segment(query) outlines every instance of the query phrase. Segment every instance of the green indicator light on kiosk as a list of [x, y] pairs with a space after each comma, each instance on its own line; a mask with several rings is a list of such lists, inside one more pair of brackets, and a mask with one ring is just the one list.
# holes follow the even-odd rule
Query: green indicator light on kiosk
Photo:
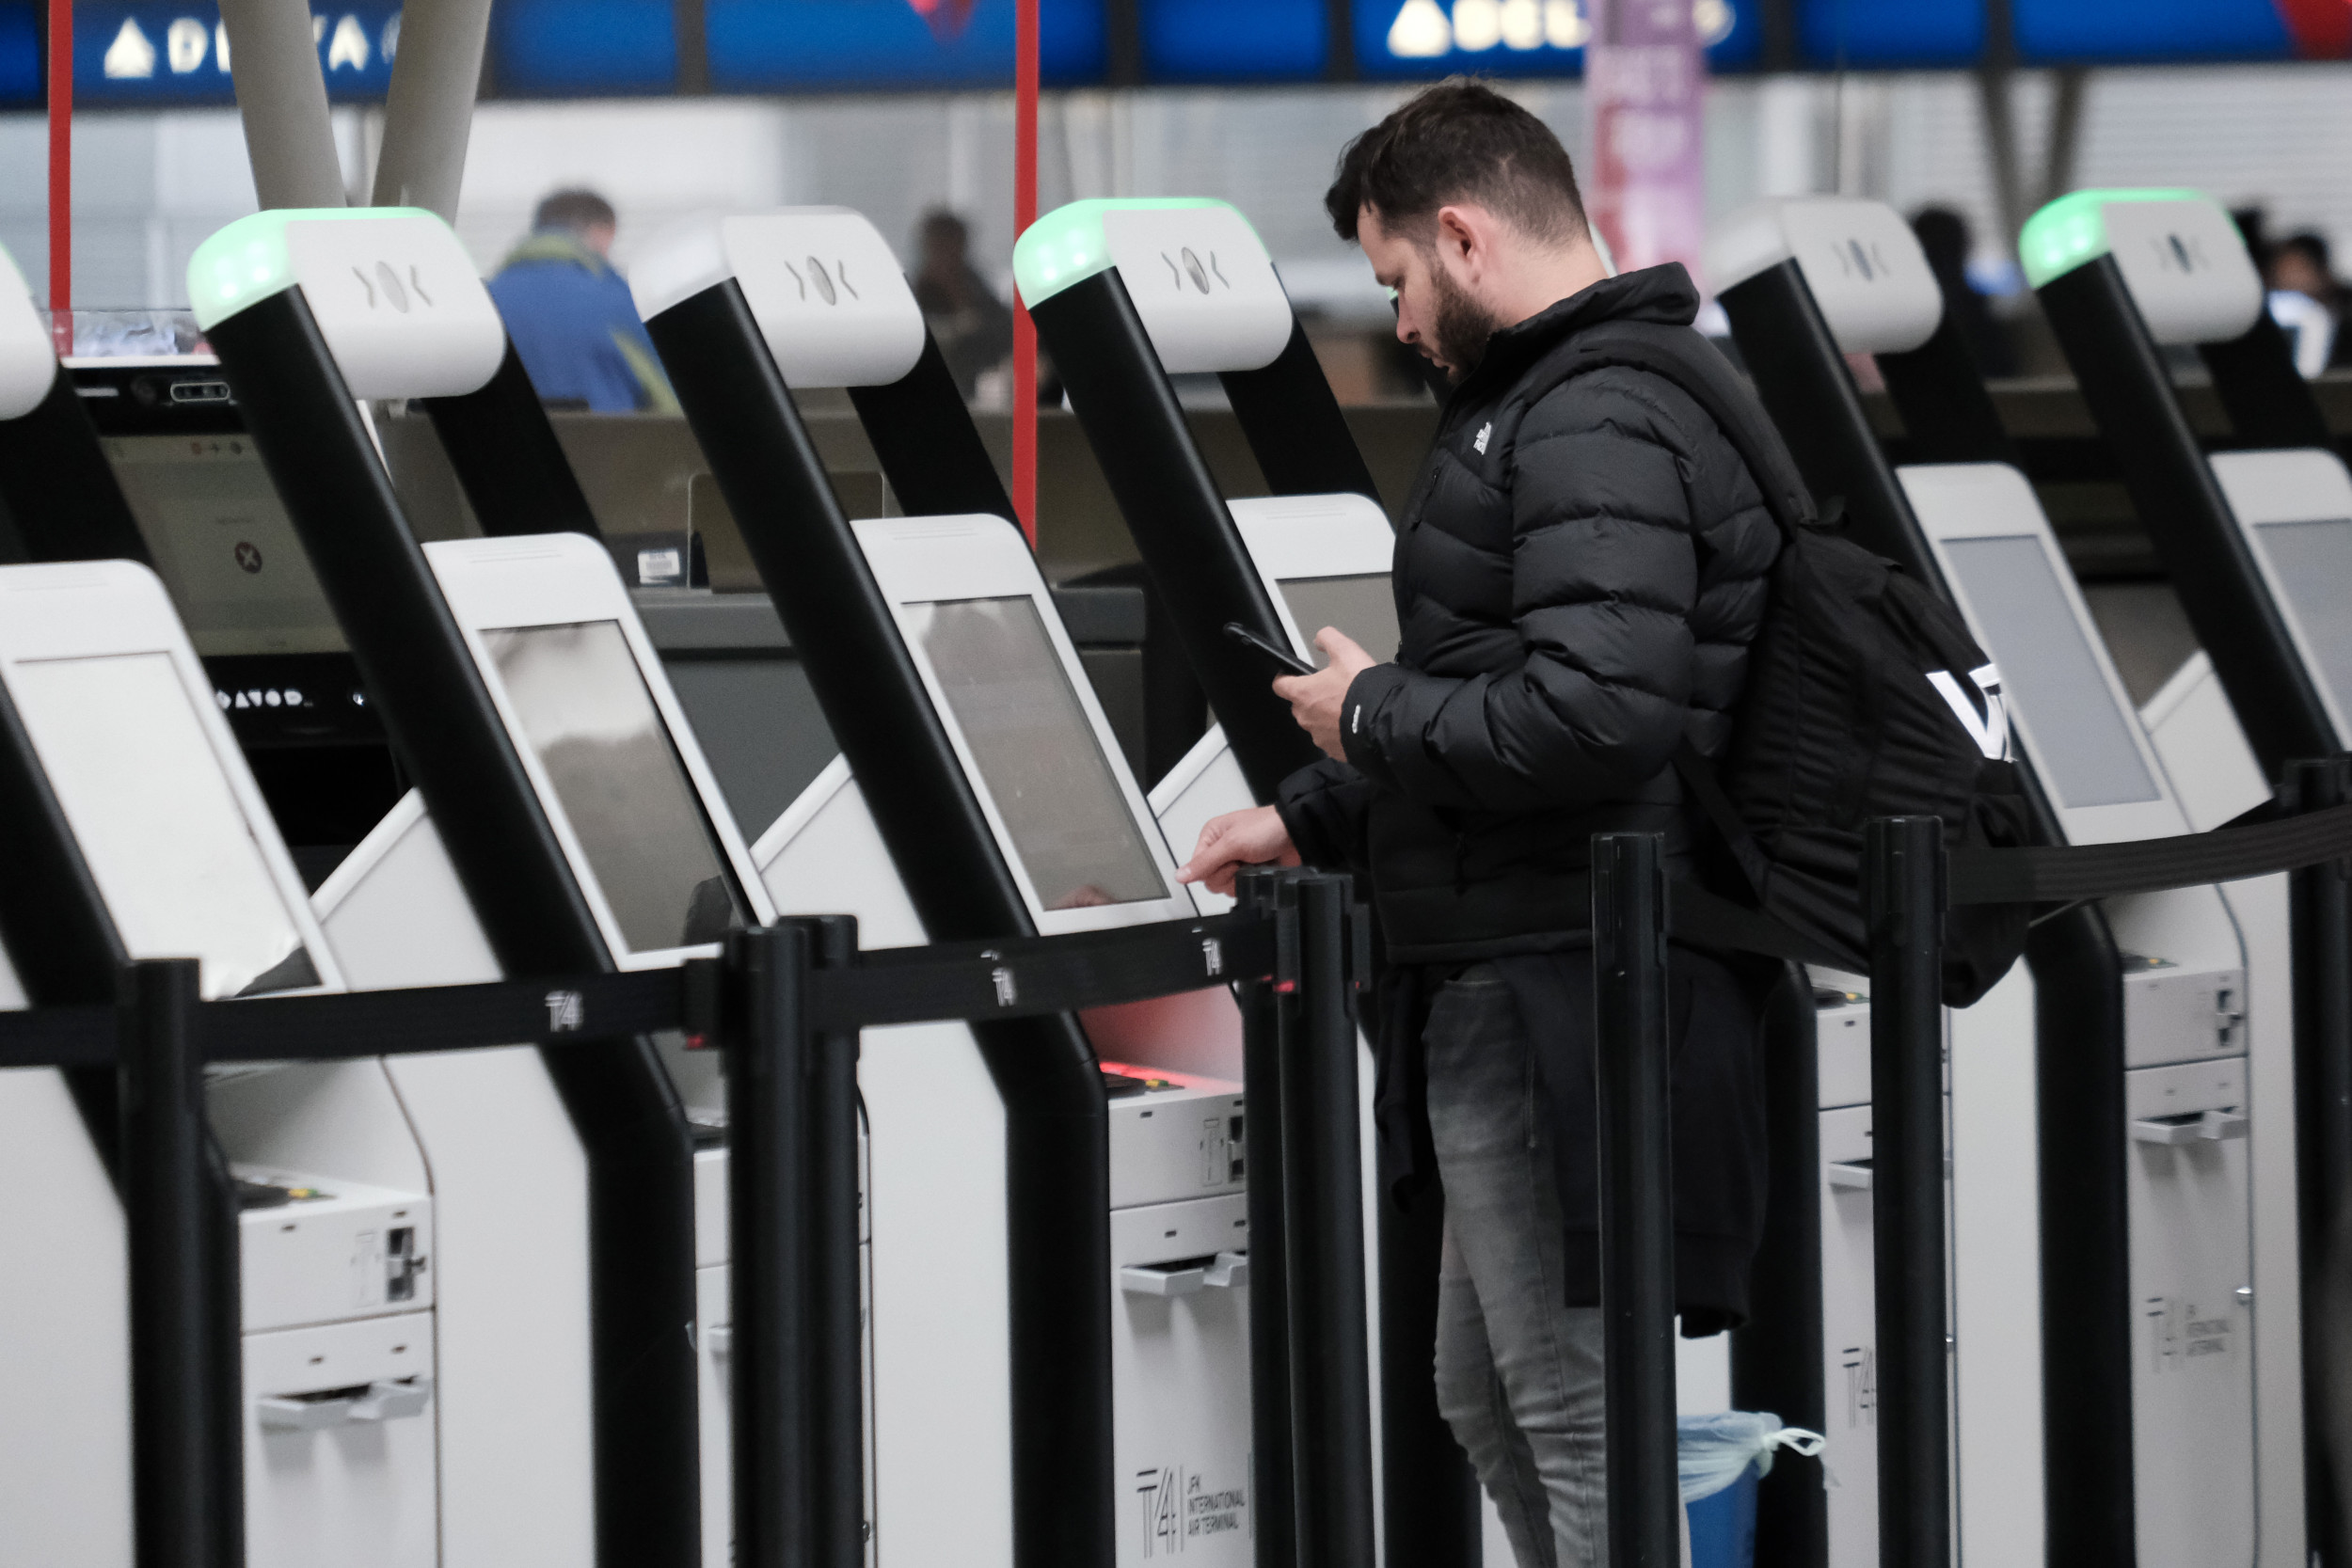
[[360, 221], [438, 216], [417, 207], [384, 208], [280, 209], [264, 211], [235, 221], [202, 241], [190, 259], [187, 278], [192, 309], [200, 329], [206, 329], [297, 283], [286, 231], [292, 224], [332, 221]]
[[2112, 250], [2104, 212], [2110, 202], [2209, 201], [2201, 192], [2185, 189], [2097, 189], [2074, 192], [2041, 208], [2024, 225], [2019, 237], [2020, 262], [2030, 287], [2037, 288]]
[[1013, 260], [1015, 278], [1022, 302], [1030, 309], [1076, 283], [1109, 269], [1114, 263], [1104, 221], [1107, 213], [1126, 211], [1167, 211], [1231, 207], [1230, 203], [1209, 198], [1093, 198], [1069, 203], [1041, 217], [1017, 239]]

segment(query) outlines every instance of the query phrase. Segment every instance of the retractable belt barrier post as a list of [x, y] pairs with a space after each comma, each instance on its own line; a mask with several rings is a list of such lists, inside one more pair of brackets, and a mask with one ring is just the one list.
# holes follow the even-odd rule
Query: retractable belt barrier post
[[1277, 980], [1280, 1038], [1281, 1190], [1284, 1223], [1296, 1568], [1356, 1568], [1374, 1560], [1369, 1346], [1365, 1283], [1355, 1012], [1350, 960], [1349, 878], [1309, 874], [1280, 883]]
[[132, 1391], [132, 1466], [135, 1561], [139, 1568], [242, 1568], [242, 1436], [233, 1204], [204, 1126], [200, 1047], [195, 1027], [199, 967], [194, 960], [171, 959], [131, 964], [123, 973], [119, 1061], [122, 1179], [128, 1248]]
[[[2302, 1361], [2304, 1389], [2306, 1529], [2314, 1560], [2335, 1568], [2345, 1561], [2346, 1537], [2339, 1476], [2346, 1433], [2342, 1428], [2344, 1360], [2339, 1326], [2352, 1309], [2343, 1281], [2347, 1256], [2344, 1224], [2352, 1215], [2352, 863], [2341, 858], [2320, 861], [2290, 874], [2290, 893], [2299, 1239], [2303, 1285]], [[2336, 807], [2352, 799], [2352, 760], [2335, 757], [2287, 764], [2280, 803], [2302, 813]]]
[[1674, 1324], [1674, 1251], [1668, 1024], [1666, 900], [1662, 838], [1656, 834], [1598, 834], [1591, 842], [1602, 1309], [1605, 1336], [1606, 1470], [1609, 1568], [1675, 1568], [1680, 1557]]
[[[1248, 1335], [1252, 1408], [1252, 1488], [1255, 1568], [1290, 1568], [1297, 1538], [1291, 1388], [1284, 1118], [1281, 1075], [1283, 1000], [1273, 983], [1251, 983], [1235, 988], [1244, 1026], [1245, 1152], [1250, 1266]], [[1279, 921], [1284, 875], [1268, 867], [1243, 872], [1237, 879], [1236, 895], [1239, 908]]]
[[1871, 1021], [1873, 1229], [1878, 1363], [1879, 1556], [1882, 1562], [1905, 1568], [1937, 1568], [1949, 1560], [1950, 1523], [1944, 1170], [1942, 958], [1946, 880], [1942, 820], [1932, 816], [1872, 819], [1866, 830], [1866, 896], [1872, 971]]
[[[883, 1024], [1035, 1017], [1233, 984], [1249, 1024], [1251, 1203], [1273, 1205], [1275, 1314], [1252, 1310], [1253, 1360], [1288, 1377], [1257, 1385], [1260, 1465], [1252, 1483], [1298, 1499], [1265, 1561], [1316, 1568], [1359, 1568], [1373, 1558], [1369, 1377], [1359, 1183], [1354, 992], [1368, 965], [1366, 919], [1351, 906], [1349, 879], [1295, 871], [1252, 874], [1235, 914], [1074, 935], [860, 952], [850, 917], [807, 917], [730, 934], [723, 958], [660, 970], [406, 990], [200, 1002], [194, 960], [151, 960], [124, 967], [121, 1004], [0, 1012], [0, 1067], [114, 1068], [120, 1073], [127, 1233], [131, 1252], [135, 1557], [140, 1568], [234, 1568], [244, 1560], [240, 1373], [232, 1191], [202, 1122], [201, 1067], [207, 1061], [337, 1060], [534, 1043], [554, 1048], [675, 1028], [729, 1053], [736, 1560], [749, 1568], [853, 1568], [865, 1559], [864, 1407], [860, 1343], [857, 1053], [860, 1029]], [[1284, 1237], [1310, 1239], [1283, 1267]]]

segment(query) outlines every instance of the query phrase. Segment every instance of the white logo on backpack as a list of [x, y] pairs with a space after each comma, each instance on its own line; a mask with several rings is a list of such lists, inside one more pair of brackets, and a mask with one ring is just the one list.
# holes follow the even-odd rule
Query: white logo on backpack
[[1492, 431], [1492, 425], [1490, 421], [1483, 425], [1474, 439], [1474, 451], [1483, 456], [1486, 452]]
[[2010, 737], [1996, 664], [1988, 663], [1969, 673], [1969, 677], [1983, 695], [1985, 711], [1980, 719], [1973, 703], [1948, 671], [1927, 672], [1927, 679], [1942, 696], [1984, 757], [1993, 760], [2011, 760]]

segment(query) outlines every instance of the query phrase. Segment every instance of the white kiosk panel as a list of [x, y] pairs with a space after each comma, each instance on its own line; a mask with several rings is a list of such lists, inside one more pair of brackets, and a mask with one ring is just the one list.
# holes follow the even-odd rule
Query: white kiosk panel
[[[2255, 1543], [2252, 1329], [2240, 1293], [2251, 1280], [2251, 1197], [2246, 1151], [2245, 952], [2228, 902], [2213, 888], [2103, 900], [2123, 959], [2129, 1273], [2135, 1324], [2133, 1387], [2136, 1528], [2142, 1563], [2172, 1568], [2248, 1559]], [[1898, 473], [1978, 638], [1998, 663], [2013, 718], [2073, 843], [2097, 843], [2169, 835], [2186, 829], [2145, 734], [2129, 718], [2128, 699], [2025, 477], [2003, 464], [1905, 467]], [[1964, 1185], [1971, 1172], [1959, 1153], [1955, 1172]], [[1970, 1353], [1963, 1317], [1963, 1371]]]
[[2314, 449], [2215, 453], [2210, 464], [2322, 698], [2340, 740], [2352, 732], [2352, 478], [2336, 453]]
[[0, 568], [8, 611], [0, 624], [0, 670], [123, 942], [134, 957], [199, 957], [204, 996], [221, 997], [341, 984], [291, 863], [268, 825], [271, 819], [212, 700], [210, 687], [158, 580], [141, 565], [112, 562]]
[[979, 515], [866, 520], [853, 525], [866, 554], [1041, 933], [1054, 934], [1184, 917], [1192, 913], [1164, 841], [1142, 827], [1152, 818], [1120, 752], [1104, 742], [1109, 729], [1026, 546], [1005, 519]]
[[426, 554], [512, 735], [522, 740], [522, 761], [616, 962], [626, 969], [657, 967], [709, 953], [729, 926], [771, 920], [772, 910], [731, 816], [707, 803], [723, 800], [605, 549], [582, 534], [443, 541], [427, 545]]

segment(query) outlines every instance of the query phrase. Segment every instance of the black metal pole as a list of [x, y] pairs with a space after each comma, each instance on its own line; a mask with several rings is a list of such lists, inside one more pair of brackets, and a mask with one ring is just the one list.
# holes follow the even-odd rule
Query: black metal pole
[[221, 1464], [221, 1445], [242, 1449], [241, 1411], [220, 1411], [219, 1357], [236, 1354], [236, 1323], [220, 1323], [220, 1204], [202, 1115], [201, 1050], [195, 1035], [199, 967], [193, 958], [139, 962], [126, 967], [119, 1017], [122, 1183], [127, 1232], [132, 1386], [132, 1470], [136, 1568], [237, 1568], [221, 1555], [225, 1536], [233, 1541], [242, 1492], [223, 1494], [223, 1483], [242, 1469]]
[[1297, 1568], [1360, 1568], [1374, 1559], [1371, 1407], [1363, 1237], [1355, 1010], [1352, 1006], [1345, 924], [1352, 882], [1343, 876], [1307, 875], [1283, 884], [1296, 910], [1295, 988], [1281, 1011], [1282, 1163]]
[[816, 1124], [806, 1106], [815, 1051], [807, 1014], [815, 933], [804, 921], [786, 921], [771, 928], [729, 932], [725, 952], [728, 1007], [729, 1210], [734, 1561], [745, 1568], [815, 1568], [812, 1542], [818, 1451], [814, 1389], [806, 1371], [815, 1359], [809, 1293], [803, 1285], [820, 1267], [814, 1238], [816, 1151], [803, 1142]]
[[[816, 1496], [813, 1500], [812, 1568], [862, 1568], [866, 1559], [863, 1305], [859, 1246], [862, 1225], [859, 1148], [858, 1031], [818, 1031], [811, 1037], [817, 1053], [804, 1102], [810, 1119], [804, 1133], [813, 1180], [814, 1210], [808, 1227], [815, 1253], [808, 1289], [815, 1357], [812, 1371]], [[814, 958], [824, 971], [846, 970], [857, 961], [858, 927], [853, 916], [813, 917]]]
[[[1236, 988], [1243, 1023], [1245, 1102], [1248, 1108], [1245, 1150], [1249, 1250], [1248, 1331], [1251, 1400], [1253, 1560], [1257, 1568], [1290, 1568], [1296, 1531], [1293, 1463], [1288, 1270], [1286, 1244], [1280, 1002], [1272, 981], [1259, 980]], [[1270, 868], [1242, 872], [1235, 891], [1239, 907], [1271, 916], [1277, 910], [1281, 874]]]
[[[2323, 862], [2290, 874], [2299, 1241], [2301, 1252], [2306, 1527], [2312, 1560], [2324, 1568], [2341, 1568], [2352, 1559], [2345, 1537], [2334, 1461], [2344, 1432], [2340, 1369], [2344, 1295], [2345, 1195], [2352, 1190], [2352, 861]], [[2282, 804], [2306, 813], [2352, 800], [2352, 760], [2332, 758], [2291, 761], [2283, 772]]]
[[1677, 1568], [1680, 1540], [1674, 1334], [1674, 1256], [1663, 851], [1661, 834], [1595, 834], [1592, 845], [1597, 1129], [1602, 1299], [1606, 1341], [1608, 1560], [1611, 1568]]
[[[1772, 991], [1765, 1011], [1763, 1070], [1768, 1166], [1763, 1233], [1752, 1272], [1750, 1321], [1731, 1335], [1731, 1397], [1734, 1409], [1774, 1412], [1787, 1425], [1828, 1431], [1820, 1274], [1822, 1263], [1819, 1007], [1804, 967], [1788, 963]], [[1778, 1568], [1823, 1568], [1828, 1559], [1826, 1494], [1818, 1472], [1806, 1466], [1779, 1466], [1758, 1485], [1756, 1526], [1757, 1560]]]
[[1944, 825], [1937, 817], [1909, 816], [1871, 820], [1866, 830], [1867, 901], [1872, 960], [1871, 1022], [1874, 1260], [1877, 1338], [1880, 1561], [1910, 1568], [1936, 1568], [1949, 1560], [1950, 1529], [1941, 980], [1945, 893]]

